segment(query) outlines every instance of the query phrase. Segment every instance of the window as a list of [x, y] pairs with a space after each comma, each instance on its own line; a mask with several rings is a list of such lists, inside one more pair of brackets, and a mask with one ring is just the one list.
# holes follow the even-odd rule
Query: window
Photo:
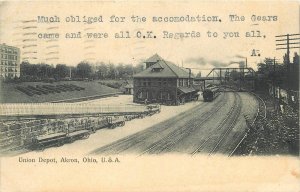
[[163, 81], [163, 85], [167, 85], [167, 79], [164, 79]]
[[161, 68], [154, 68], [153, 67], [152, 72], [159, 72], [163, 69]]
[[188, 86], [188, 79], [185, 79], [184, 86]]

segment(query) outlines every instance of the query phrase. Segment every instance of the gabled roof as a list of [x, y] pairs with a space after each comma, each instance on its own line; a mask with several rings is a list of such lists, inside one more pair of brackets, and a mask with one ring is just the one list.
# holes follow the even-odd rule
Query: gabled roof
[[[154, 64], [143, 71], [135, 75], [134, 74], [134, 78], [189, 78], [189, 70], [176, 66], [174, 63], [161, 59]], [[151, 70], [154, 68], [162, 68], [162, 70], [158, 71]], [[193, 78], [193, 75], [191, 75], [191, 78]], [[152, 55], [151, 59], [153, 57]]]
[[154, 63], [158, 61], [163, 60], [157, 53], [155, 54], [149, 58], [145, 61], [146, 63], [149, 62]]

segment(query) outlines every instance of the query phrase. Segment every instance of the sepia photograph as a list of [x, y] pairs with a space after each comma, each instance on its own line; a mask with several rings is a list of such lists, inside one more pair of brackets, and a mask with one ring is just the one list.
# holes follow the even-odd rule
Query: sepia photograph
[[299, 191], [300, 174], [299, 157], [299, 102], [300, 4], [296, 1], [166, 1], [124, 1], [0, 1], [0, 191], [222, 191]]

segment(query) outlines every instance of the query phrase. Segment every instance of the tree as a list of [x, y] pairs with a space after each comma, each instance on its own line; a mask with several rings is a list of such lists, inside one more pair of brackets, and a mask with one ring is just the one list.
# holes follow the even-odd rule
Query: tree
[[77, 73], [78, 77], [83, 78], [88, 78], [90, 77], [92, 73], [92, 69], [90, 64], [86, 62], [83, 61], [81, 62], [77, 65]]
[[285, 84], [286, 84], [287, 74], [287, 67], [285, 64], [281, 64], [275, 63], [275, 67], [274, 64], [274, 60], [270, 58], [265, 58], [264, 62], [258, 64], [258, 74], [260, 74], [262, 83], [265, 84], [266, 84], [269, 82], [274, 82], [276, 86], [281, 86]]
[[107, 77], [108, 73], [108, 66], [103, 62], [101, 62], [100, 65], [97, 66], [97, 70], [98, 68], [97, 72], [96, 72], [99, 79], [105, 79]]
[[69, 74], [69, 70], [71, 69], [64, 64], [57, 64], [55, 70], [55, 74], [58, 79], [61, 79], [67, 77]]
[[134, 69], [132, 65], [133, 64], [128, 64], [124, 66], [124, 77], [128, 77], [126, 78], [130, 77], [129, 78], [133, 76]]
[[116, 69], [114, 64], [110, 63], [108, 66], [108, 77], [112, 79], [116, 79]]
[[144, 64], [142, 63], [137, 64], [134, 68], [134, 72], [135, 74], [140, 72], [144, 70]]
[[124, 69], [124, 65], [121, 63], [119, 63], [116, 68], [116, 76], [120, 78], [123, 78], [124, 76], [124, 72], [125, 74]]
[[54, 71], [54, 67], [48, 64], [45, 64], [43, 63], [35, 66], [38, 67], [38, 75], [39, 79], [51, 78], [53, 77], [55, 72]]

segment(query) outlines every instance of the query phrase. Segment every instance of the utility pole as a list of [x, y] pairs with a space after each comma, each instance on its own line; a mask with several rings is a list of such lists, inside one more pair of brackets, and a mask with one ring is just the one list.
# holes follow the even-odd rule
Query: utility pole
[[276, 103], [275, 88], [275, 69], [276, 65], [275, 67], [276, 62], [276, 58], [274, 56], [273, 63], [273, 77], [272, 81], [273, 87], [273, 92], [274, 106], [274, 112], [276, 109]]
[[[291, 83], [290, 72], [291, 74], [290, 65], [290, 49], [299, 49], [300, 47], [300, 42], [294, 41], [296, 40], [300, 40], [300, 34], [288, 34], [284, 35], [279, 35], [274, 37], [279, 38], [284, 38], [282, 39], [278, 39], [275, 41], [279, 42], [283, 41], [283, 43], [278, 43], [275, 45], [279, 47], [276, 48], [276, 50], [285, 49], [287, 50], [287, 54], [286, 52], [287, 58], [287, 79], [288, 77], [287, 82], [288, 95], [290, 95], [290, 91], [291, 87], [290, 88]], [[288, 102], [289, 104], [290, 100], [288, 97]]]
[[69, 72], [70, 80], [72, 78], [72, 74], [71, 67], [69, 67]]

